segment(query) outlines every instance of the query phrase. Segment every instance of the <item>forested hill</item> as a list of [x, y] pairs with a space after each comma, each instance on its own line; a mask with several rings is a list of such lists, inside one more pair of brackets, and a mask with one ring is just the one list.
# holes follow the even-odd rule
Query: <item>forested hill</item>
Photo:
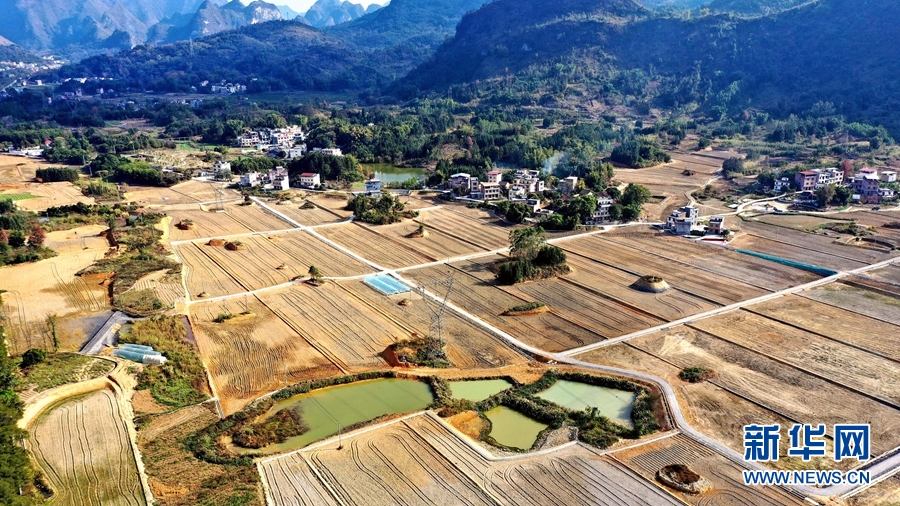
[[110, 56], [97, 56], [66, 67], [48, 77], [108, 77], [124, 79], [131, 88], [164, 91], [185, 91], [205, 80], [217, 82], [223, 79], [250, 85], [253, 92], [286, 89], [332, 91], [382, 89], [429, 58], [438, 45], [453, 34], [456, 24], [465, 13], [482, 5], [485, 0], [394, 0], [391, 4], [357, 20], [319, 31], [297, 20], [262, 23], [194, 40], [192, 55], [189, 43], [181, 43], [156, 47], [142, 46]]
[[[559, 79], [556, 63], [572, 64], [563, 81], [588, 81], [588, 90], [602, 98], [603, 89], [625, 71], [638, 70], [637, 79], [627, 79], [634, 95], [662, 106], [677, 106], [693, 102], [732, 111], [750, 107], [776, 108], [783, 112], [808, 110], [815, 102], [830, 101], [845, 115], [890, 126], [896, 135], [900, 122], [893, 113], [900, 108], [900, 66], [888, 64], [900, 53], [900, 37], [896, 37], [896, 20], [900, 18], [900, 3], [895, 0], [822, 0], [771, 16], [747, 19], [724, 15], [685, 18], [648, 16], [625, 0], [542, 2], [538, 0], [498, 0], [461, 20], [456, 36], [442, 45], [431, 60], [411, 73], [397, 89], [410, 96], [420, 91], [445, 89], [449, 85], [526, 73], [529, 80]], [[569, 16], [555, 15], [560, 7], [589, 5], [602, 6], [592, 12], [584, 9]]]

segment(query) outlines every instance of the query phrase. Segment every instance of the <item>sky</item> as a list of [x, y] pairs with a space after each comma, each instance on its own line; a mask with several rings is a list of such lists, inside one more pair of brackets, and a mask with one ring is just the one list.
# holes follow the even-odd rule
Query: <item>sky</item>
[[[266, 0], [276, 5], [285, 5], [297, 12], [302, 13], [306, 11], [314, 4], [316, 0]], [[350, 0], [351, 2], [363, 5], [363, 7], [367, 7], [371, 4], [375, 3], [382, 4], [387, 0]], [[249, 2], [243, 0], [245, 4]]]

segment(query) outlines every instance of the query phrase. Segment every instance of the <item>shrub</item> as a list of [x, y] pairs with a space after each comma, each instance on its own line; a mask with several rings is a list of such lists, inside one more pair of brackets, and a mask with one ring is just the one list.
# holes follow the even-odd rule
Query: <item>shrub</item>
[[46, 360], [48, 355], [46, 351], [40, 348], [33, 348], [26, 351], [23, 355], [20, 367], [24, 369], [41, 363]]
[[684, 369], [679, 373], [679, 377], [683, 380], [692, 383], [696, 383], [704, 381], [711, 378], [715, 375], [713, 371], [700, 367], [689, 367]]

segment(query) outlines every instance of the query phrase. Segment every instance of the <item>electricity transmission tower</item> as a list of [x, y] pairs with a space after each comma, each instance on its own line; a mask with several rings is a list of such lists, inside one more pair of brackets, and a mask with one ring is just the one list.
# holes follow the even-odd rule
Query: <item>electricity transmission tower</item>
[[422, 297], [425, 307], [428, 309], [430, 318], [430, 326], [427, 347], [427, 353], [429, 358], [433, 360], [438, 359], [442, 359], [446, 360], [446, 355], [444, 351], [444, 332], [443, 319], [447, 307], [447, 303], [455, 282], [455, 278], [453, 274], [445, 280], [432, 283], [431, 286], [446, 288], [443, 299], [439, 300], [434, 300], [427, 294], [424, 286], [420, 287], [415, 291]]

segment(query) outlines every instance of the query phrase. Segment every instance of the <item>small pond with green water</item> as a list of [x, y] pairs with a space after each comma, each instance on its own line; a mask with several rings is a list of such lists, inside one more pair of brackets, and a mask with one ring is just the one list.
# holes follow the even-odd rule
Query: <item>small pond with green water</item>
[[475, 402], [479, 402], [513, 386], [509, 381], [502, 379], [490, 379], [488, 380], [450, 381], [449, 383], [453, 398], [468, 400]]
[[263, 419], [270, 417], [279, 411], [286, 409], [298, 410], [309, 429], [305, 434], [291, 438], [282, 443], [268, 446], [260, 450], [250, 450], [237, 447], [231, 448], [238, 453], [253, 453], [272, 454], [294, 450], [334, 435], [338, 433], [338, 423], [345, 428], [351, 425], [371, 420], [387, 414], [408, 413], [423, 410], [435, 400], [429, 385], [421, 381], [391, 378], [357, 382], [315, 390], [305, 394], [300, 394], [278, 402], [264, 415]]
[[399, 183], [404, 182], [412, 178], [417, 178], [425, 175], [425, 170], [419, 168], [397, 167], [390, 164], [362, 164], [362, 167], [366, 170], [374, 173], [375, 178], [385, 183]]
[[627, 427], [632, 427], [631, 414], [633, 404], [636, 398], [636, 393], [578, 382], [559, 380], [546, 390], [536, 396], [557, 404], [566, 408], [579, 411], [589, 407], [597, 407], [600, 414]]
[[500, 405], [483, 414], [491, 421], [492, 427], [489, 435], [498, 443], [508, 447], [528, 450], [533, 446], [540, 432], [549, 426], [534, 420], [517, 411], [502, 405]]

